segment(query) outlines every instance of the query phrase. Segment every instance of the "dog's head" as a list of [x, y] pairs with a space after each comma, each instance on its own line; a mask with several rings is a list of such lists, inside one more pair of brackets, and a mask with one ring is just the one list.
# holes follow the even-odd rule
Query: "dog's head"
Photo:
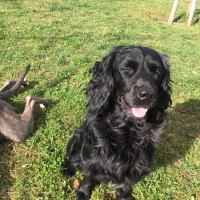
[[113, 49], [115, 50], [103, 58], [102, 62], [97, 62], [91, 70], [93, 73], [93, 77], [89, 84], [87, 91], [88, 99], [88, 112], [95, 114], [101, 113], [108, 108], [110, 100], [120, 101], [121, 105], [125, 107], [130, 115], [137, 118], [141, 118], [145, 117], [148, 110], [154, 110], [162, 113], [171, 104], [170, 91], [170, 72], [168, 62], [167, 63], [168, 58], [166, 55], [158, 53], [152, 49], [144, 47], [126, 46], [120, 46]]

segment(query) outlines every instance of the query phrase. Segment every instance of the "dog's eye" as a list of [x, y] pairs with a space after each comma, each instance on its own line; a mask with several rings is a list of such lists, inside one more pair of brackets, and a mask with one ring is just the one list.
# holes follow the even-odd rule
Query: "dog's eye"
[[135, 72], [134, 71], [133, 69], [129, 68], [122, 68], [120, 71], [131, 73]]
[[160, 70], [156, 70], [154, 73], [154, 75], [162, 75], [162, 72]]
[[162, 75], [162, 70], [160, 68], [153, 66], [155, 67], [151, 67], [150, 70], [152, 74], [152, 75], [157, 76]]

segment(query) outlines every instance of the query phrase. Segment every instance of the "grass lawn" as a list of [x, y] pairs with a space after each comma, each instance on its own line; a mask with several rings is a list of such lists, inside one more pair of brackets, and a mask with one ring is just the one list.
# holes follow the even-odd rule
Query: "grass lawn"
[[[26, 77], [31, 83], [29, 88], [22, 89], [17, 95], [8, 101], [15, 107], [17, 112], [22, 112], [25, 104], [25, 98], [28, 94], [49, 98], [51, 105], [43, 110], [36, 108], [35, 113], [35, 127], [33, 135], [22, 143], [0, 142], [0, 199], [66, 199], [71, 200], [75, 199], [74, 178], [64, 179], [60, 171], [61, 165], [64, 160], [66, 144], [71, 137], [74, 129], [84, 121], [85, 115], [86, 98], [83, 90], [89, 82], [88, 69], [92, 67], [95, 61], [98, 61], [117, 45], [136, 45], [147, 46], [170, 56], [171, 73], [173, 82], [172, 108], [168, 109], [168, 114], [164, 141], [156, 155], [154, 165], [156, 171], [135, 185], [132, 193], [135, 198], [141, 200], [166, 200], [179, 199], [191, 200], [200, 199], [200, 53], [200, 9], [198, 4], [193, 26], [187, 27], [187, 19], [185, 15], [190, 2], [186, 0], [180, 1], [176, 16], [175, 23], [171, 26], [167, 22], [174, 0], [116, 0], [74, 0], [31, 0], [27, 1], [19, 0], [5, 0], [0, 2], [0, 86], [7, 80], [16, 79], [27, 64], [31, 63], [31, 68]], [[95, 187], [91, 200], [115, 199], [114, 190], [104, 184]], [[80, 180], [83, 178], [81, 172], [76, 172], [76, 179]]]

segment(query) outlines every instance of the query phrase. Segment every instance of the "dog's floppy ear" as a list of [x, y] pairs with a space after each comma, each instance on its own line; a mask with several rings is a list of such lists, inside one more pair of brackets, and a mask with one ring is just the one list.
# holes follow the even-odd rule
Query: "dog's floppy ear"
[[165, 54], [159, 54], [162, 62], [163, 64], [164, 70], [164, 74], [161, 85], [165, 91], [169, 91], [171, 90], [170, 85], [170, 68], [168, 63], [169, 57]]
[[168, 63], [169, 57], [167, 55], [163, 54], [159, 54], [160, 58], [162, 62], [164, 71], [160, 87], [158, 92], [161, 94], [159, 94], [160, 100], [159, 98], [160, 103], [159, 103], [162, 108], [163, 112], [167, 107], [171, 106], [172, 101], [171, 98], [170, 93], [171, 95], [171, 87], [170, 72], [170, 68]]
[[107, 107], [112, 93], [113, 93], [114, 89], [114, 83], [112, 75], [113, 65], [113, 64], [115, 57], [115, 56], [113, 52], [104, 57], [101, 62], [96, 62], [94, 66], [90, 70], [91, 73], [93, 73], [93, 76], [89, 83], [87, 90], [88, 103], [87, 106], [88, 112], [89, 114], [93, 114], [95, 115], [100, 113]]

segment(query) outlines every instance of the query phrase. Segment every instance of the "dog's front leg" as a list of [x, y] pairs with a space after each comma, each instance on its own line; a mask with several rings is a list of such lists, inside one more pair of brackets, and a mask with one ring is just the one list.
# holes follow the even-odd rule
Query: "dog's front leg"
[[116, 191], [116, 196], [117, 200], [134, 200], [134, 198], [132, 196], [130, 191], [127, 192], [126, 190], [125, 192], [123, 188], [117, 188]]
[[[17, 80], [13, 80], [9, 81], [6, 81], [4, 85], [0, 88], [0, 93], [3, 92], [4, 92], [10, 89], [16, 84]], [[25, 78], [21, 85], [25, 87], [26, 87], [30, 84], [29, 83]]]
[[84, 176], [84, 178], [80, 183], [79, 187], [76, 190], [76, 199], [79, 200], [89, 200], [93, 189], [94, 187], [94, 183], [92, 178], [90, 177], [92, 176], [86, 175], [88, 176]]

